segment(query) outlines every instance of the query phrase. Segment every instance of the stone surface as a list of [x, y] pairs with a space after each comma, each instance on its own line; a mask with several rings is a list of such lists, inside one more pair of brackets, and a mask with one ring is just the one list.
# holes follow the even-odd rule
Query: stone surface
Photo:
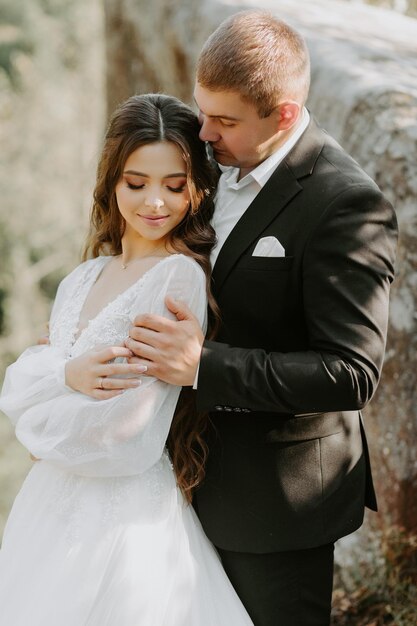
[[417, 531], [417, 458], [416, 454], [417, 408], [416, 365], [417, 231], [417, 24], [415, 20], [382, 9], [332, 0], [263, 0], [256, 2], [227, 0], [223, 2], [186, 0], [160, 0], [150, 3], [145, 0], [104, 0], [107, 16], [108, 70], [107, 80], [109, 108], [132, 93], [161, 90], [191, 102], [194, 62], [203, 41], [228, 14], [244, 8], [266, 8], [291, 23], [305, 35], [311, 52], [312, 64], [312, 84], [309, 107], [318, 120], [354, 157], [377, 182], [396, 207], [401, 232], [397, 266], [397, 278], [392, 291], [390, 328], [383, 378], [374, 399], [364, 412], [371, 445], [374, 470], [382, 515], [377, 518], [385, 524], [394, 522]]

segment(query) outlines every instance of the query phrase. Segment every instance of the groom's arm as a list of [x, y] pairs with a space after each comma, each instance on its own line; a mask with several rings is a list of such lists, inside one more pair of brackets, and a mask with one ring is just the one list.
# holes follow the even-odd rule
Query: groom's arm
[[308, 330], [308, 344], [305, 350], [284, 353], [261, 350], [250, 350], [208, 342], [204, 346], [200, 365], [198, 385], [198, 407], [204, 411], [216, 405], [295, 414], [360, 409], [371, 399], [379, 380], [384, 355], [388, 321], [390, 284], [393, 278], [397, 232], [395, 215], [392, 207], [375, 188], [362, 186], [347, 189], [336, 198], [319, 220], [304, 249], [302, 276], [304, 315]]

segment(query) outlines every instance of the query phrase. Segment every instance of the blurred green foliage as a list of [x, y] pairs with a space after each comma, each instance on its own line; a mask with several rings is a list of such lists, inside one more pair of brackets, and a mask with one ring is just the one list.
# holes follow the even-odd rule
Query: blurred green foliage
[[33, 30], [27, 18], [28, 14], [27, 10], [29, 5], [30, 0], [20, 0], [18, 3], [13, 0], [0, 0], [0, 67], [13, 85], [17, 87], [18, 73], [16, 70], [15, 63], [18, 53], [23, 52], [27, 54], [33, 54], [35, 43], [33, 37]]

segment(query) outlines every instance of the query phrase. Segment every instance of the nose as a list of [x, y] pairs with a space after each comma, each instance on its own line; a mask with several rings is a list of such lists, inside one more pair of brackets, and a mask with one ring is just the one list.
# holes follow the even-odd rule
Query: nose
[[213, 143], [218, 142], [221, 136], [215, 127], [215, 122], [209, 118], [201, 114], [199, 116], [199, 121], [201, 126], [199, 134], [200, 140], [208, 142]]
[[151, 207], [157, 209], [157, 210], [163, 206], [164, 206], [164, 202], [161, 198], [153, 196], [154, 197], [150, 197], [146, 198], [145, 202], [145, 206]]

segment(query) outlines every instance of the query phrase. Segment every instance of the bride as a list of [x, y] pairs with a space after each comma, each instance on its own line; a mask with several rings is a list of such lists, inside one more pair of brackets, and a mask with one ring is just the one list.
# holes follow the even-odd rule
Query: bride
[[[224, 572], [216, 552], [204, 534], [190, 503], [192, 491], [203, 478], [206, 451], [201, 436], [205, 420], [193, 414], [190, 403], [180, 397], [180, 388], [149, 378], [130, 378], [130, 388], [123, 392], [106, 390], [99, 376], [95, 399], [73, 391], [65, 385], [65, 365], [70, 359], [72, 366], [91, 351], [101, 351], [104, 360], [120, 360], [131, 354], [122, 344], [136, 315], [148, 312], [170, 316], [164, 302], [167, 295], [185, 302], [204, 326], [208, 300], [213, 319], [217, 312], [209, 288], [209, 256], [215, 237], [209, 222], [213, 211], [212, 194], [216, 185], [202, 144], [198, 138], [199, 124], [190, 108], [170, 96], [146, 95], [129, 98], [112, 116], [99, 164], [86, 257], [91, 256], [60, 283], [50, 319], [50, 344], [28, 348], [6, 372], [0, 406], [16, 426], [16, 436], [36, 460], [17, 497], [8, 520], [0, 556], [0, 626], [244, 626], [252, 624]], [[130, 373], [143, 371], [131, 364]]]

